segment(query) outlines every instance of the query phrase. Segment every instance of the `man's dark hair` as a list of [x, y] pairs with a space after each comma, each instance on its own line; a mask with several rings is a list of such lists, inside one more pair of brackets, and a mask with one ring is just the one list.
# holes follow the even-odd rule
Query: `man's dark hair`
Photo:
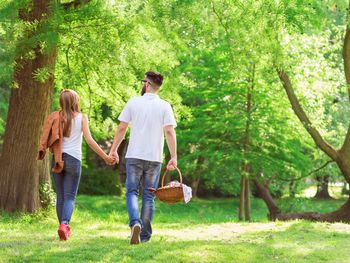
[[155, 84], [159, 87], [162, 85], [163, 81], [163, 77], [160, 73], [151, 71], [147, 72], [146, 71], [145, 75], [151, 82]]

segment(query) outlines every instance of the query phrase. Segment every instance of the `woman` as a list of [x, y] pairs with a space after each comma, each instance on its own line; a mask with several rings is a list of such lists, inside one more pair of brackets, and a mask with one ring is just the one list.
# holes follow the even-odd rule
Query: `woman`
[[106, 154], [99, 146], [92, 137], [88, 125], [88, 118], [80, 112], [80, 104], [78, 95], [74, 90], [66, 89], [60, 93], [60, 111], [52, 113], [47, 119], [41, 139], [39, 154], [39, 159], [43, 159], [47, 146], [52, 151], [54, 155], [52, 167], [54, 185], [55, 185], [57, 201], [56, 206], [56, 210], [59, 223], [58, 234], [61, 240], [68, 240], [72, 232], [69, 224], [72, 216], [81, 175], [82, 143], [82, 134], [87, 143], [100, 157], [104, 159], [107, 164], [113, 164], [114, 159]]

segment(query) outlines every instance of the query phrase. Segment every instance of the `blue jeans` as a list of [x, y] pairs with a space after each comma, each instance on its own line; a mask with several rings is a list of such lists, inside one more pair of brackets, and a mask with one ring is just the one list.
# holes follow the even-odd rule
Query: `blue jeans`
[[[161, 167], [161, 163], [132, 158], [126, 158], [126, 171], [127, 175], [126, 182], [126, 199], [129, 218], [129, 226], [131, 227], [137, 223], [138, 223], [142, 226], [140, 236], [142, 242], [148, 241], [151, 237], [152, 233], [152, 229], [151, 225], [155, 210], [154, 201], [154, 195], [147, 189], [152, 188], [157, 188], [158, 185]], [[139, 188], [141, 185], [141, 180], [143, 189], [142, 198], [142, 204], [141, 215], [139, 218], [138, 200], [139, 192]]]
[[75, 200], [77, 193], [81, 175], [81, 162], [77, 159], [73, 157], [66, 153], [62, 153], [62, 158], [64, 162], [64, 166], [62, 172], [58, 174], [53, 173], [53, 180], [55, 185], [56, 193], [56, 211], [58, 219], [60, 224], [69, 224], [74, 210]]

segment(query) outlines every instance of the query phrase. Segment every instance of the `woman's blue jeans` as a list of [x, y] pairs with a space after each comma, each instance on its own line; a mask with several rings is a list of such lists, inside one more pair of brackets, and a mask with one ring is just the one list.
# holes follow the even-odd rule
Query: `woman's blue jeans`
[[77, 193], [81, 176], [81, 162], [77, 159], [73, 157], [66, 153], [62, 153], [62, 158], [64, 162], [64, 166], [62, 172], [58, 174], [53, 173], [53, 180], [55, 185], [56, 193], [56, 210], [58, 219], [60, 224], [69, 224], [72, 216], [75, 204], [75, 200]]
[[[142, 242], [148, 241], [151, 237], [152, 233], [152, 229], [151, 225], [155, 210], [154, 201], [154, 195], [147, 189], [152, 188], [157, 188], [159, 181], [161, 167], [161, 163], [132, 158], [126, 158], [126, 171], [127, 175], [126, 182], [126, 199], [129, 218], [129, 226], [131, 227], [137, 223], [138, 223], [142, 226], [140, 237]], [[143, 188], [142, 197], [142, 203], [141, 216], [139, 216], [138, 202], [139, 190], [141, 183]]]

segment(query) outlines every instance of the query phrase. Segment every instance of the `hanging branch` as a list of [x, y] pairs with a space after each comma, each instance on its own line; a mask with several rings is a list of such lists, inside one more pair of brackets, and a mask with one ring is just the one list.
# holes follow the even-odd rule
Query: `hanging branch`
[[302, 176], [296, 178], [290, 179], [284, 179], [280, 178], [280, 180], [289, 182], [293, 181], [297, 181], [305, 178], [311, 175], [312, 174], [317, 172], [324, 168], [329, 164], [333, 162], [334, 162], [334, 160], [330, 160], [328, 161], [320, 167]]

